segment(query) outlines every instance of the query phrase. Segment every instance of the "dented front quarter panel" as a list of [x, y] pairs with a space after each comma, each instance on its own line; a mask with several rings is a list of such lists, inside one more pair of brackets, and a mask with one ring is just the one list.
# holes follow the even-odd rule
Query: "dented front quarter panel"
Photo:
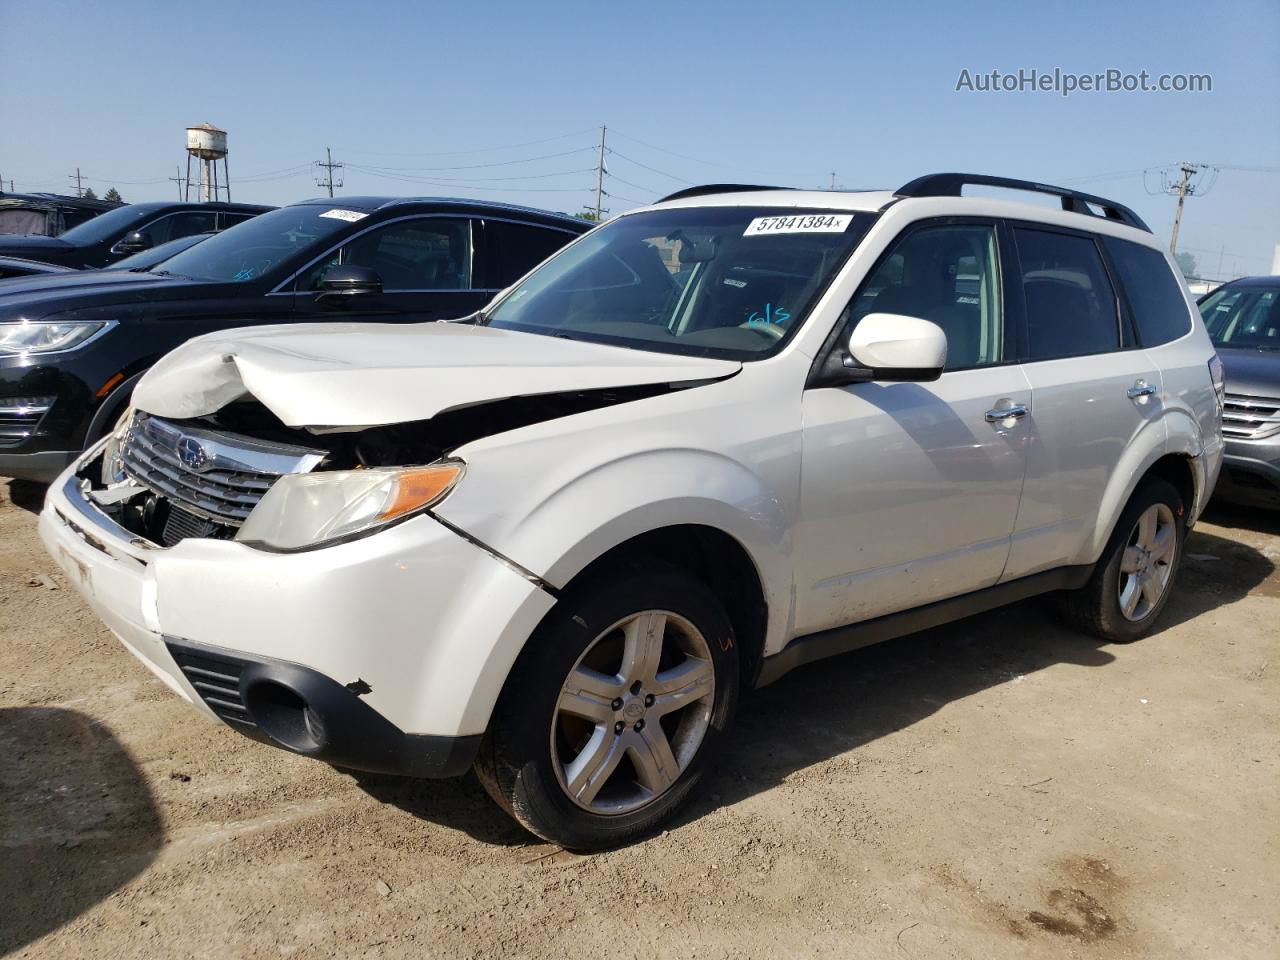
[[778, 650], [788, 638], [792, 605], [791, 552], [799, 494], [800, 396], [794, 367], [777, 361], [747, 364], [739, 375], [721, 381], [533, 425], [466, 444], [454, 452], [468, 463], [467, 476], [434, 513], [559, 588], [608, 550], [640, 534], [675, 525], [696, 524], [716, 528], [737, 540], [747, 551], [761, 579], [769, 612], [765, 650]]

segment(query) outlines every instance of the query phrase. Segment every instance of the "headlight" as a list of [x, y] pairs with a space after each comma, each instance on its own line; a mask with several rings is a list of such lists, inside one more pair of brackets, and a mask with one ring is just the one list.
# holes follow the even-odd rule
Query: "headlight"
[[372, 532], [423, 511], [444, 498], [461, 476], [465, 467], [461, 461], [446, 461], [422, 467], [384, 468], [285, 475], [275, 482], [251, 513], [235, 538], [240, 541], [281, 550], [295, 550], [321, 546], [342, 539]]
[[23, 320], [15, 322], [0, 323], [0, 355], [26, 355], [64, 352], [81, 346], [113, 325], [114, 321], [84, 321], [56, 322]]

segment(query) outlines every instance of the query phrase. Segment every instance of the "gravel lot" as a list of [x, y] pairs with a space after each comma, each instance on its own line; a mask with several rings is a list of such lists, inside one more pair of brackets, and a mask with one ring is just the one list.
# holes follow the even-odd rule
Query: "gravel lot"
[[495, 810], [473, 779], [419, 783], [351, 775], [262, 746], [199, 719], [118, 645], [55, 572], [34, 534], [42, 487], [0, 480], [0, 949], [24, 957], [587, 957], [1112, 958], [1276, 958], [1280, 951], [1280, 519], [1218, 510], [1198, 528], [1162, 631], [1135, 646], [1109, 646], [1069, 632], [1034, 601], [808, 668], [745, 700], [734, 747], [673, 830], [628, 849], [582, 858], [535, 841]]

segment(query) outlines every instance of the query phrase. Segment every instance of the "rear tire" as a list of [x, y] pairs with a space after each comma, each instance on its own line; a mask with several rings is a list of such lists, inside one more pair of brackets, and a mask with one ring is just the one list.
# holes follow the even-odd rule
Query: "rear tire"
[[1130, 499], [1088, 582], [1080, 589], [1059, 594], [1059, 609], [1065, 621], [1083, 632], [1113, 642], [1127, 643], [1139, 639], [1152, 629], [1170, 597], [1182, 557], [1186, 533], [1185, 506], [1176, 488], [1164, 480], [1150, 479], [1143, 482]]
[[739, 658], [731, 624], [720, 602], [707, 587], [678, 569], [643, 570], [626, 566], [571, 589], [533, 636], [510, 673], [476, 762], [476, 773], [490, 796], [531, 832], [548, 841], [575, 850], [597, 850], [624, 844], [651, 832], [670, 819], [692, 793], [731, 722], [738, 698]]

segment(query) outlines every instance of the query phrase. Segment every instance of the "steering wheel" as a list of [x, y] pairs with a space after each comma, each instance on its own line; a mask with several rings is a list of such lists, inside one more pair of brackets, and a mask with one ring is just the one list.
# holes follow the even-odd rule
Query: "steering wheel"
[[771, 323], [763, 324], [748, 321], [738, 325], [740, 329], [748, 329], [774, 341], [778, 341], [785, 335], [786, 329], [780, 324]]

